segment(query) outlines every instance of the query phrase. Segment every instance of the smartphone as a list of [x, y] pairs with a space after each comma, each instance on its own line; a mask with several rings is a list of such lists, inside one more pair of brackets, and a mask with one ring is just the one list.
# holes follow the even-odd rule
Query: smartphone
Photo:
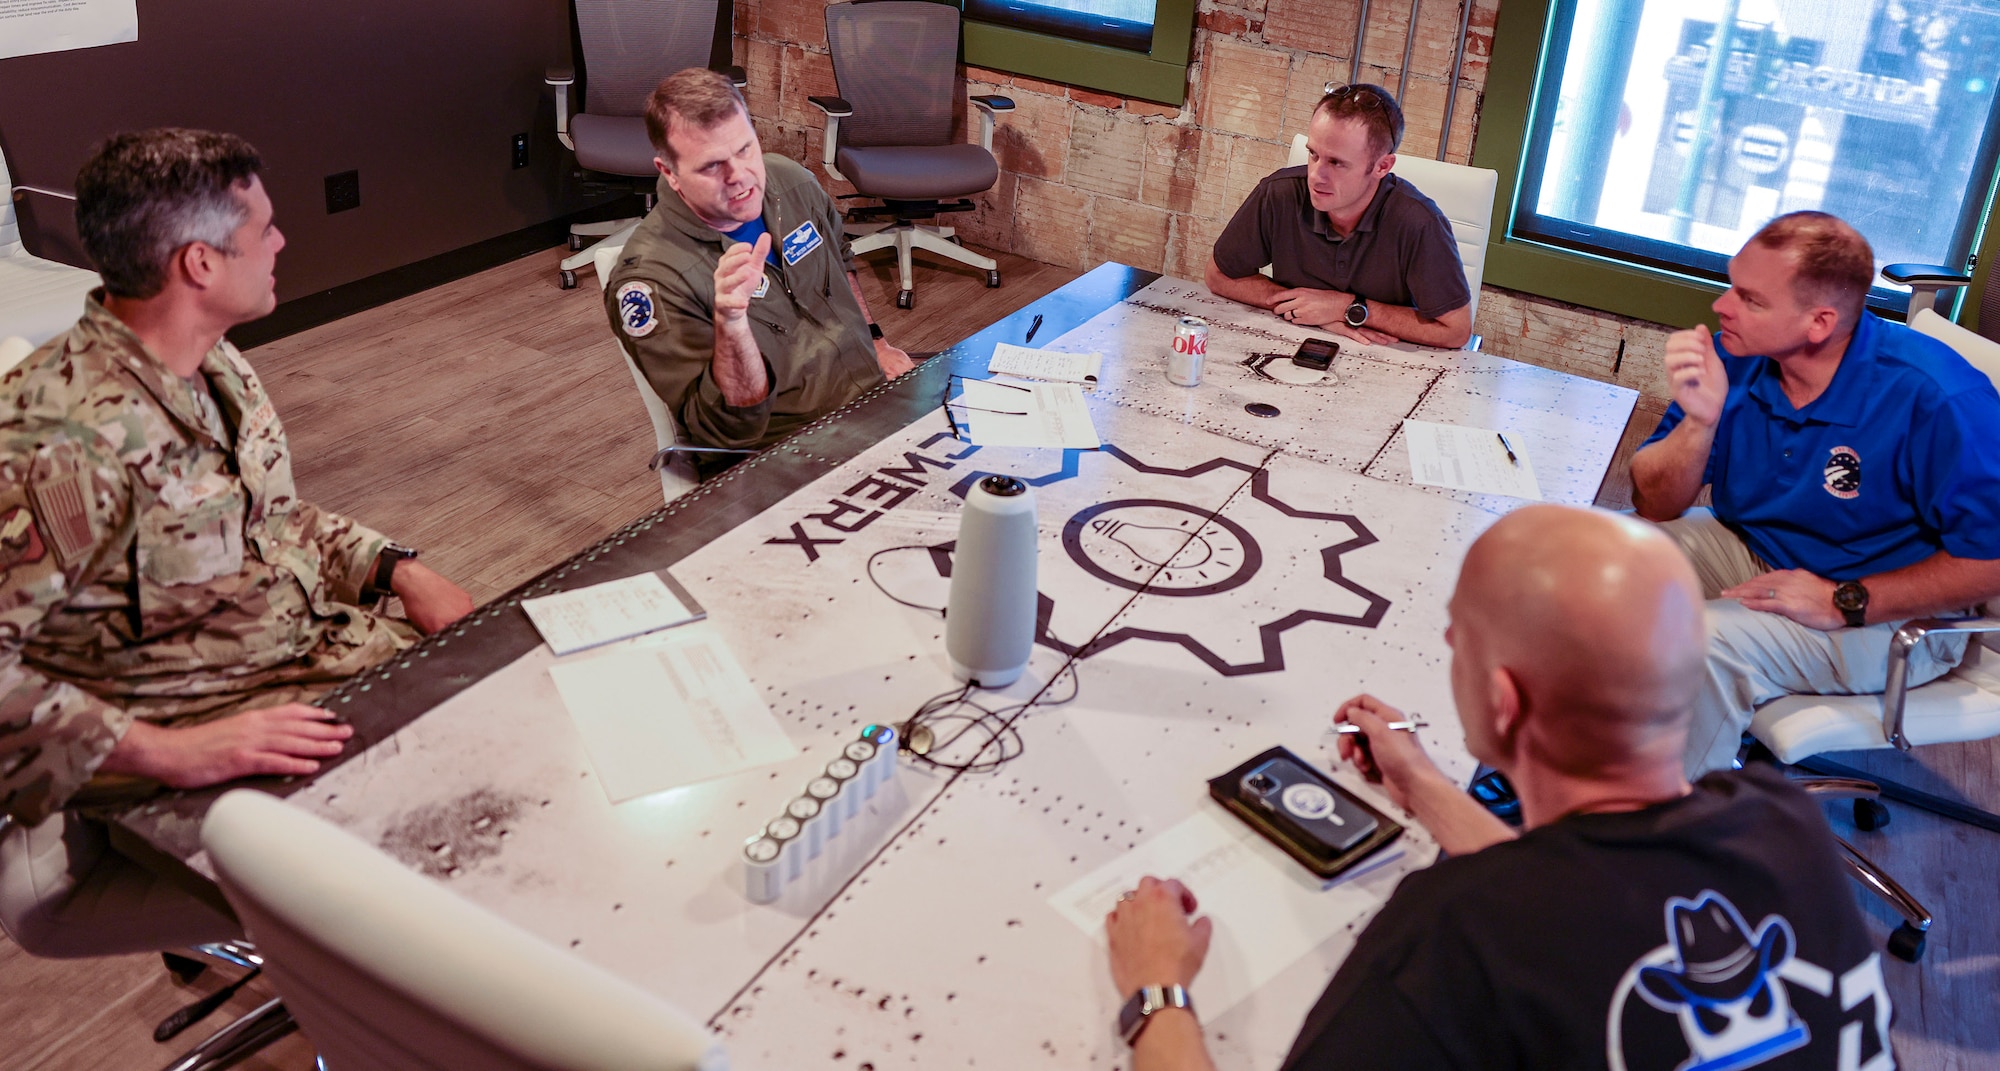
[[1402, 827], [1345, 790], [1285, 748], [1273, 748], [1208, 783], [1213, 797], [1320, 878], [1331, 878], [1402, 834]]
[[1338, 344], [1332, 340], [1320, 339], [1306, 339], [1291, 359], [1295, 365], [1322, 372], [1327, 371], [1339, 351]]

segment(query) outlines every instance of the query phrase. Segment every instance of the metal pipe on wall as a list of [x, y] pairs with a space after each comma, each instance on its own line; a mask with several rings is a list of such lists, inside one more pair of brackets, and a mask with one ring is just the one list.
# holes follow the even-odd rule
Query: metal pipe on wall
[[1461, 0], [1461, 14], [1450, 77], [1446, 89], [1442, 128], [1436, 158], [1441, 161], [1445, 160], [1449, 146], [1454, 117], [1457, 90], [1465, 51], [1470, 15], [1474, 0]]
[[1369, 16], [1370, 0], [1361, 0], [1359, 7], [1357, 27], [1348, 83], [1353, 85], [1358, 79]]
[[1418, 22], [1421, 0], [1411, 0], [1411, 10], [1406, 35], [1406, 45], [1399, 77], [1396, 99], [1399, 106], [1403, 104], [1410, 66], [1412, 61], [1416, 36], [1418, 31]]

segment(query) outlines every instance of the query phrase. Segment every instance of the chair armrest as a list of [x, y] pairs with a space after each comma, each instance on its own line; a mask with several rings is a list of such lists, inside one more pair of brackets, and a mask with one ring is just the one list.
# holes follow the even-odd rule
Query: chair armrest
[[979, 144], [990, 153], [997, 114], [1015, 110], [1015, 103], [1011, 98], [995, 95], [974, 95], [969, 99], [979, 112], [980, 131]]
[[1940, 287], [1968, 285], [1972, 279], [1970, 275], [1953, 271], [1944, 265], [1909, 263], [1896, 263], [1884, 267], [1881, 271], [1882, 277], [1892, 282], [1905, 285], [1927, 284]]
[[1890, 744], [1902, 751], [1910, 751], [1911, 745], [1903, 735], [1904, 710], [1907, 694], [1908, 657], [1915, 646], [1932, 634], [2000, 632], [2000, 618], [1982, 617], [1914, 619], [1904, 624], [1891, 639], [1888, 658], [1886, 687], [1883, 696], [1884, 734]]
[[849, 181], [838, 170], [835, 164], [840, 118], [853, 115], [853, 106], [842, 98], [835, 96], [809, 96], [808, 101], [823, 112], [825, 117], [822, 162], [830, 176], [840, 181]]
[[574, 83], [575, 77], [574, 67], [549, 67], [545, 73], [545, 83], [555, 89], [556, 131], [559, 140], [564, 147], [574, 151], [575, 147], [568, 130], [570, 86]]
[[731, 65], [719, 70], [724, 74], [739, 91], [747, 85], [747, 72], [743, 67]]

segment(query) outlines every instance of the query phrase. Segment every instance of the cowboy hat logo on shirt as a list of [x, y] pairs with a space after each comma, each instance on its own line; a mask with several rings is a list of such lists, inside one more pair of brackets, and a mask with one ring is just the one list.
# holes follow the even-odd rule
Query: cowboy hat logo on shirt
[[[1896, 1065], [1887, 1044], [1891, 1009], [1877, 953], [1840, 975], [1799, 958], [1793, 925], [1781, 915], [1768, 915], [1753, 928], [1730, 899], [1713, 890], [1704, 890], [1693, 899], [1670, 897], [1665, 906], [1666, 943], [1641, 957], [1625, 972], [1612, 1002], [1607, 1027], [1607, 1063], [1615, 1071], [1672, 1066], [1675, 1071], [1745, 1071], [1808, 1045], [1814, 1038], [1796, 1003], [1804, 999], [1823, 1009], [1836, 998], [1845, 1019], [1839, 1039], [1843, 1071], [1891, 1071]], [[1646, 1006], [1675, 1018], [1688, 1055], [1670, 1066], [1674, 1053], [1658, 1052], [1629, 1035]], [[1872, 1056], [1864, 1060], [1861, 1031], [1871, 1018], [1878, 1038]]]
[[786, 235], [782, 241], [782, 250], [784, 259], [787, 265], [796, 265], [798, 261], [818, 247], [822, 242], [822, 237], [812, 221], [807, 221]]
[[1834, 446], [1823, 470], [1824, 485], [1827, 492], [1840, 499], [1853, 499], [1858, 497], [1861, 477], [1861, 461], [1856, 450], [1846, 446]]

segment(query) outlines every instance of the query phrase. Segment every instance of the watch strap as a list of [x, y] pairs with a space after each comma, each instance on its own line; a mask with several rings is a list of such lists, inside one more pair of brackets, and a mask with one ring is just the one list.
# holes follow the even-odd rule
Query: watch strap
[[1185, 988], [1177, 983], [1165, 986], [1152, 985], [1141, 987], [1121, 1008], [1118, 1019], [1118, 1031], [1128, 1045], [1134, 1045], [1154, 1013], [1171, 1008], [1182, 1008], [1193, 1012], [1192, 1002]]
[[1869, 601], [1869, 594], [1865, 586], [1859, 581], [1845, 581], [1836, 586], [1834, 597], [1835, 607], [1841, 612], [1845, 625], [1854, 628], [1864, 627], [1866, 623], [1866, 614]]

